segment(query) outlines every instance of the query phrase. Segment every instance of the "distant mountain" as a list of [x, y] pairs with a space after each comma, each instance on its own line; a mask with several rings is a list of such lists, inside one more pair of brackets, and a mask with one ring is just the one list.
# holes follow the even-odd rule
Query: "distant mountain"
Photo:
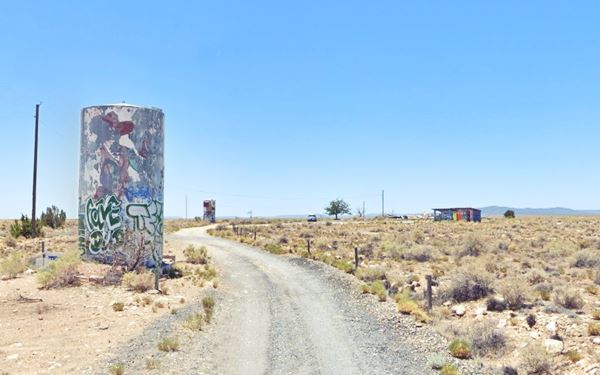
[[502, 216], [508, 210], [513, 210], [516, 216], [589, 216], [600, 216], [600, 210], [576, 210], [562, 207], [544, 208], [516, 208], [497, 206], [489, 206], [481, 208], [482, 212], [482, 216], [492, 217], [495, 216]]

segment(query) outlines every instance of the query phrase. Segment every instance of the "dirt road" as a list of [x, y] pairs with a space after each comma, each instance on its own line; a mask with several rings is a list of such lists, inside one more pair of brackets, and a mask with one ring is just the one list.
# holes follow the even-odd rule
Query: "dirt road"
[[[206, 246], [220, 270], [222, 298], [216, 324], [212, 326], [210, 352], [202, 354], [202, 362], [212, 362], [212, 370], [219, 374], [427, 374], [431, 372], [422, 356], [414, 354], [392, 327], [371, 314], [355, 300], [353, 292], [342, 274], [317, 263], [298, 258], [276, 256], [254, 248], [223, 239], [210, 237], [204, 227], [183, 230], [171, 236], [175, 239]], [[184, 362], [195, 359], [187, 358], [178, 364], [185, 367]]]

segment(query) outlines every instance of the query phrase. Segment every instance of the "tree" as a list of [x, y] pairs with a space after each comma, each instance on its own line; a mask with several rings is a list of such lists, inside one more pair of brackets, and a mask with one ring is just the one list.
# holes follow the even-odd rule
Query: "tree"
[[66, 215], [65, 211], [61, 210], [57, 206], [53, 205], [52, 207], [47, 207], [46, 212], [42, 212], [41, 217], [41, 222], [45, 225], [54, 229], [56, 229], [64, 226], [66, 219]]
[[341, 199], [337, 199], [330, 202], [328, 207], [325, 208], [325, 212], [329, 215], [335, 215], [335, 220], [338, 220], [338, 215], [349, 214], [352, 212], [349, 204], [343, 200]]
[[504, 213], [504, 217], [508, 219], [512, 219], [515, 218], [515, 212], [512, 210], [508, 210]]

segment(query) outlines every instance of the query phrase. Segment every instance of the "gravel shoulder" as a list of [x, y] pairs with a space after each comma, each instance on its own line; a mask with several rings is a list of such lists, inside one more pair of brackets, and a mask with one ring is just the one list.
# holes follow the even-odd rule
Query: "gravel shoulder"
[[[428, 362], [433, 353], [442, 356], [444, 361], [453, 362], [447, 355], [445, 342], [428, 327], [417, 327], [412, 318], [399, 315], [392, 303], [375, 303], [372, 296], [360, 294], [358, 280], [321, 263], [296, 257], [278, 256], [245, 245], [208, 235], [205, 228], [190, 228], [171, 235], [173, 239], [206, 246], [219, 271], [220, 287], [212, 292], [217, 302], [215, 320], [201, 333], [189, 334], [181, 329], [181, 322], [190, 314], [200, 309], [200, 298], [175, 315], [166, 317], [147, 329], [144, 334], [124, 347], [122, 353], [114, 362], [126, 363], [128, 373], [152, 373], [142, 367], [146, 357], [156, 358], [162, 365], [156, 373], [229, 374], [435, 374]], [[158, 352], [156, 345], [160, 337], [176, 335], [182, 339], [181, 351], [167, 354]]]

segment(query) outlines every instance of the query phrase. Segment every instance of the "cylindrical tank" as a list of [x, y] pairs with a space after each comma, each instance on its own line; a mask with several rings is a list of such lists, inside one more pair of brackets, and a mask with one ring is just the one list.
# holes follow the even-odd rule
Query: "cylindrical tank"
[[162, 260], [163, 241], [164, 139], [164, 113], [159, 109], [123, 104], [92, 106], [81, 110], [81, 145], [79, 191], [79, 246], [84, 256], [111, 263], [115, 262], [134, 268], [145, 263], [151, 266]]

